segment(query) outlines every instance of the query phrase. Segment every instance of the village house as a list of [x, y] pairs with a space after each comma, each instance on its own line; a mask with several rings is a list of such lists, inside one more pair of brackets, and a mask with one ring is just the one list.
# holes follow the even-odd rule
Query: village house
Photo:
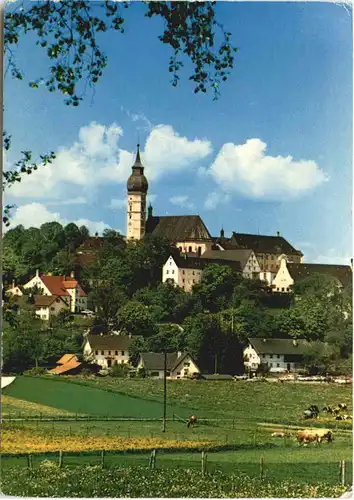
[[62, 297], [54, 295], [33, 295], [34, 302], [35, 312], [41, 320], [49, 321], [52, 317], [65, 310], [69, 311], [69, 306]]
[[256, 257], [261, 270], [259, 271], [276, 273], [280, 266], [280, 259], [284, 254], [290, 262], [301, 263], [303, 255], [302, 252], [296, 249], [284, 238], [278, 232], [276, 236], [250, 234], [233, 232], [231, 238], [225, 238], [223, 229], [219, 237], [213, 239], [213, 249], [218, 249], [222, 251], [240, 249], [252, 249]]
[[187, 292], [192, 291], [193, 286], [201, 281], [203, 269], [210, 264], [214, 264], [227, 265], [233, 269], [236, 273], [241, 273], [240, 263], [236, 261], [207, 259], [207, 258], [192, 257], [186, 254], [182, 256], [177, 254], [175, 255], [171, 255], [163, 266], [162, 275], [162, 282], [172, 282], [177, 286], [181, 287]]
[[70, 312], [79, 312], [82, 310], [87, 309], [87, 296], [76, 279], [75, 280], [73, 272], [70, 277], [66, 278], [65, 276], [55, 276], [42, 274], [40, 275], [38, 269], [35, 276], [22, 287], [28, 290], [35, 288], [40, 289], [44, 296], [54, 296], [59, 297], [66, 303], [69, 308]]
[[349, 286], [351, 287], [352, 283], [352, 270], [351, 266], [347, 265], [310, 264], [303, 263], [299, 264], [288, 262], [286, 257], [284, 256], [281, 260], [279, 269], [272, 282], [272, 288], [274, 292], [286, 293], [290, 293], [295, 282], [298, 282], [314, 274], [324, 274], [332, 277], [337, 280], [338, 284], [341, 288]]
[[118, 334], [111, 335], [87, 335], [84, 341], [83, 350], [84, 360], [95, 363], [106, 369], [111, 367], [114, 363], [121, 364], [128, 364], [130, 355], [129, 350], [133, 340], [131, 336]]
[[254, 338], [249, 340], [249, 343], [243, 352], [244, 362], [245, 368], [250, 372], [255, 373], [261, 364], [268, 365], [270, 373], [277, 374], [286, 372], [295, 371], [300, 367], [305, 353], [312, 344], [302, 339], [297, 340], [289, 339], [266, 339]]
[[202, 255], [202, 259], [207, 258], [216, 262], [220, 260], [221, 261], [233, 261], [239, 263], [242, 275], [244, 278], [253, 279], [258, 279], [261, 269], [255, 254], [252, 249], [233, 249], [229, 250], [211, 250], [207, 251]]
[[[175, 352], [166, 354], [166, 376], [171, 379], [180, 379], [187, 378], [200, 373], [198, 366], [192, 358], [189, 353]], [[156, 378], [164, 378], [164, 353], [145, 352], [140, 354], [137, 370], [144, 369], [147, 375]]]

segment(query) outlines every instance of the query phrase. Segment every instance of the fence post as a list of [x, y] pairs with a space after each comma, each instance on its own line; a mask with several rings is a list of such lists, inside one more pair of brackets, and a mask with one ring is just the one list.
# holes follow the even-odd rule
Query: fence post
[[260, 458], [260, 479], [263, 480], [264, 476], [264, 458], [262, 455]]
[[63, 453], [61, 449], [59, 452], [59, 462], [58, 464], [60, 469], [63, 465]]
[[33, 469], [32, 456], [33, 455], [29, 454], [27, 456], [27, 464], [29, 469], [31, 470]]
[[105, 456], [105, 450], [102, 450], [101, 453], [101, 464], [102, 468], [104, 468]]
[[207, 455], [203, 450], [202, 453], [202, 464], [201, 462], [202, 470], [202, 475], [204, 476], [206, 472]]
[[156, 449], [152, 450], [151, 457], [151, 469], [153, 469], [153, 471], [156, 467], [156, 450], [154, 450]]
[[341, 485], [344, 486], [345, 486], [345, 460], [342, 460], [341, 463]]

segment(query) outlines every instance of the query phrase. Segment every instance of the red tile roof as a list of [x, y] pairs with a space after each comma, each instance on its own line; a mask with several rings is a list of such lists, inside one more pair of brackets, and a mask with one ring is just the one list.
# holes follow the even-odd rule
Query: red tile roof
[[63, 365], [67, 363], [72, 360], [77, 361], [78, 361], [76, 355], [72, 354], [64, 354], [57, 362], [58, 365]]
[[66, 290], [74, 288], [78, 285], [79, 296], [85, 298], [86, 294], [76, 280], [72, 279], [68, 280], [65, 280], [65, 276], [61, 276], [41, 275], [40, 278], [44, 284], [48, 289], [52, 295], [65, 296], [70, 296], [69, 292]]
[[49, 373], [56, 374], [58, 374], [65, 373], [74, 369], [80, 366], [82, 363], [74, 360], [76, 359], [71, 359], [71, 360], [64, 364], [58, 366], [53, 369], [49, 370]]
[[52, 295], [65, 296], [70, 296], [69, 292], [67, 291], [63, 285], [64, 277], [65, 276], [59, 276], [41, 275], [40, 278], [44, 284], [48, 289]]

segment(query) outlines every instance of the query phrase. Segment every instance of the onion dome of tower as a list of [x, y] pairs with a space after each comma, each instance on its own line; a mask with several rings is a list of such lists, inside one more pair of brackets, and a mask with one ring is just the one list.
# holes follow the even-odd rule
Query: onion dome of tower
[[128, 179], [127, 184], [127, 189], [128, 193], [147, 193], [148, 189], [148, 182], [144, 174], [144, 168], [141, 162], [140, 155], [140, 146], [138, 143], [137, 148], [137, 152], [135, 162], [132, 168], [132, 173]]

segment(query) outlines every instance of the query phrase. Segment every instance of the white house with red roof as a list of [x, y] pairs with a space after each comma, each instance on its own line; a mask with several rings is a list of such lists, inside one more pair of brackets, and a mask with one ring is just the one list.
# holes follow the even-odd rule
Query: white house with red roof
[[30, 289], [36, 287], [42, 289], [43, 295], [46, 296], [56, 296], [63, 300], [68, 306], [71, 312], [79, 312], [87, 308], [87, 296], [76, 279], [74, 277], [74, 273], [71, 273], [71, 276], [67, 278], [64, 276], [53, 276], [49, 274], [39, 274], [38, 269], [35, 276], [22, 287], [25, 289]]

